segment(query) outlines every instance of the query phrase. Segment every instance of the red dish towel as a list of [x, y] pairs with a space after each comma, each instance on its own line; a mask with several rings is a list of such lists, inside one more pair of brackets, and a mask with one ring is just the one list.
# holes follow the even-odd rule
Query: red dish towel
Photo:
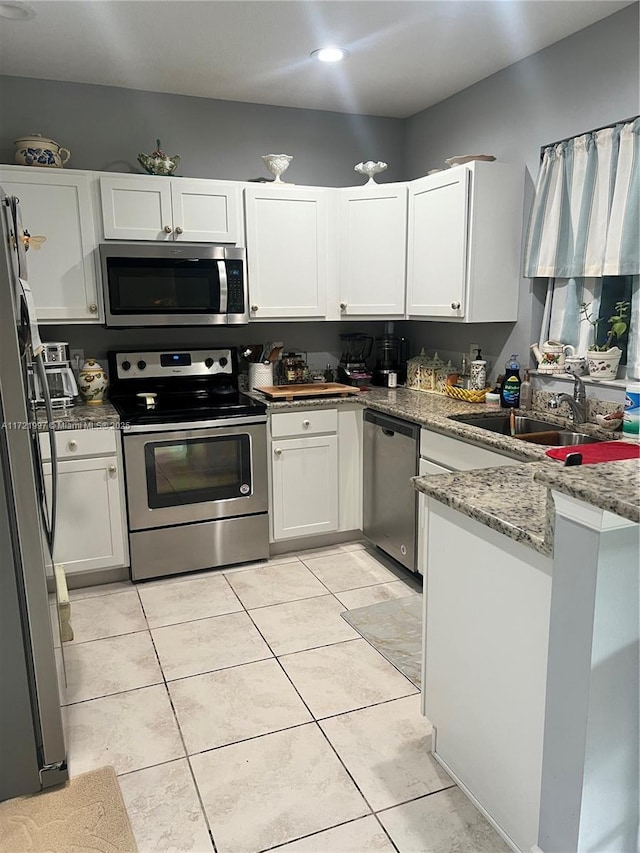
[[569, 454], [578, 452], [582, 455], [583, 464], [590, 464], [640, 458], [640, 445], [634, 444], [619, 440], [553, 448], [546, 451], [546, 455], [552, 458], [564, 461]]

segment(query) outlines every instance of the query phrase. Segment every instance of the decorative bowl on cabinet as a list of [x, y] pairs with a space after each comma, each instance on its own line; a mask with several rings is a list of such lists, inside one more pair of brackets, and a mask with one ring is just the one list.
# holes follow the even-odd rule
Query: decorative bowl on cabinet
[[180, 161], [180, 155], [175, 155], [171, 157], [163, 152], [159, 139], [156, 140], [157, 145], [156, 149], [149, 155], [142, 153], [138, 154], [137, 158], [139, 163], [149, 174], [154, 175], [169, 176], [173, 175]]
[[382, 161], [373, 161], [365, 161], [358, 164], [353, 169], [360, 174], [368, 176], [367, 184], [375, 184], [374, 176], [382, 172], [388, 168], [388, 164]]
[[274, 177], [274, 183], [286, 183], [282, 181], [280, 176], [287, 170], [293, 158], [293, 155], [283, 154], [266, 154], [261, 157], [267, 168]]

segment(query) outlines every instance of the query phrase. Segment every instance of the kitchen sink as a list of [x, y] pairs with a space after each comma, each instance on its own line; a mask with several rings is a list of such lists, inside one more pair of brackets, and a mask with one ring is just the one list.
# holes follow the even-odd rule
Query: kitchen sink
[[[515, 417], [515, 437], [541, 444], [551, 446], [567, 446], [590, 443], [596, 443], [607, 440], [566, 428], [554, 423], [520, 415]], [[510, 419], [508, 415], [485, 416], [471, 415], [453, 416], [451, 420], [488, 430], [499, 434], [510, 435]]]

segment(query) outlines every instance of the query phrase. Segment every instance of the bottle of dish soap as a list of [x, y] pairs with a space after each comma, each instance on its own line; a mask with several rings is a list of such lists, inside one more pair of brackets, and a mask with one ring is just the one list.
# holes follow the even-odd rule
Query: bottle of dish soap
[[521, 381], [520, 372], [520, 366], [517, 360], [517, 354], [512, 354], [510, 358], [505, 364], [506, 369], [500, 389], [500, 398], [501, 406], [505, 408], [516, 408], [519, 406]]

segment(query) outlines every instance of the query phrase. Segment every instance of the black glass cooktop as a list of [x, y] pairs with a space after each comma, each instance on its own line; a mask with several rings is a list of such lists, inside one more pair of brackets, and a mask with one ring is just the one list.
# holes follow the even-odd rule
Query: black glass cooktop
[[131, 424], [184, 423], [265, 414], [266, 405], [234, 390], [221, 400], [220, 394], [210, 395], [203, 393], [158, 393], [154, 399], [155, 405], [149, 409], [145, 397], [135, 394], [111, 397], [111, 401], [123, 420]]

